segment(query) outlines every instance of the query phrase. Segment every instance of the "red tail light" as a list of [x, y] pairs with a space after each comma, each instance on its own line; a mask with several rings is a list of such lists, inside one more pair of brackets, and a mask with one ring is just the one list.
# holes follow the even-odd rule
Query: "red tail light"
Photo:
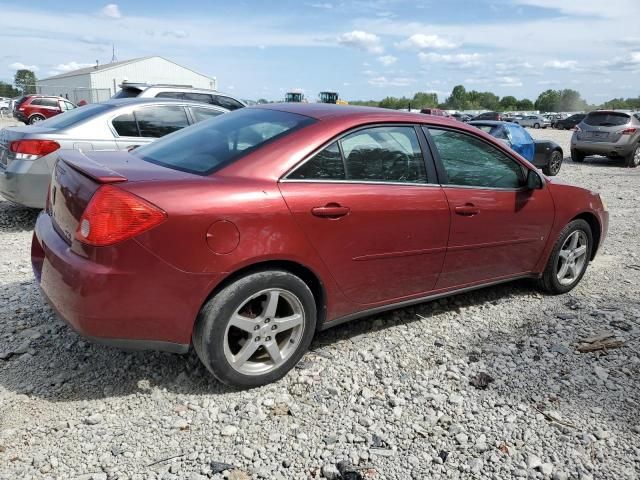
[[10, 151], [16, 153], [18, 158], [29, 159], [35, 159], [49, 154], [59, 149], [60, 145], [56, 142], [51, 140], [21, 140], [10, 142]]
[[162, 223], [167, 217], [165, 212], [147, 201], [131, 193], [110, 185], [104, 185], [99, 188], [90, 201], [80, 220], [74, 237], [83, 243], [95, 246], [104, 246], [111, 245], [135, 236]]
[[632, 135], [636, 133], [637, 129], [635, 128], [628, 128], [621, 131], [620, 134], [625, 135]]

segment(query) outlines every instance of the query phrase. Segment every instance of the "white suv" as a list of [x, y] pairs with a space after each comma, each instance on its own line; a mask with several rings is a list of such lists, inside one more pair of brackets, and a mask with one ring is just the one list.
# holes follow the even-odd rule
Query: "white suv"
[[188, 86], [163, 84], [151, 85], [140, 83], [122, 83], [120, 91], [115, 94], [112, 98], [129, 98], [133, 97], [148, 98], [169, 98], [202, 102], [219, 106], [231, 111], [246, 106], [244, 102], [229, 95], [213, 90], [203, 89], [199, 89]]

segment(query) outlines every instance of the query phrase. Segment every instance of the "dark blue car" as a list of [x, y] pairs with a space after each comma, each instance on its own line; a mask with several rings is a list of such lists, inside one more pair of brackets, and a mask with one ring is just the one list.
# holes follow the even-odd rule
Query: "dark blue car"
[[534, 165], [539, 168], [541, 168], [546, 175], [553, 176], [557, 175], [561, 168], [563, 157], [563, 152], [560, 146], [554, 142], [545, 140], [534, 140], [526, 130], [518, 124], [501, 121], [495, 121], [482, 120], [478, 121], [470, 121], [468, 123], [505, 142], [515, 151]]

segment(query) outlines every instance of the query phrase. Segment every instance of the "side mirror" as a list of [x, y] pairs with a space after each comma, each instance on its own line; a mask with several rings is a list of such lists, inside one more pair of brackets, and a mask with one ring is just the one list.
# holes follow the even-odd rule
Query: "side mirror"
[[534, 170], [528, 170], [526, 181], [526, 185], [529, 190], [542, 189], [544, 185], [544, 181], [538, 172]]

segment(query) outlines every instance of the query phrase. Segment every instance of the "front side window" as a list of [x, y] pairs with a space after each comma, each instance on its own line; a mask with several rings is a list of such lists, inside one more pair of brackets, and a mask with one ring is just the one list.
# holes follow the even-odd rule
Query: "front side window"
[[306, 116], [266, 109], [241, 109], [200, 123], [137, 149], [132, 153], [146, 161], [178, 170], [204, 175], [208, 174], [240, 158], [270, 142], [277, 140], [317, 121]]
[[151, 107], [143, 107], [135, 110], [134, 114], [137, 122], [141, 137], [149, 137], [158, 138], [186, 127], [189, 125], [185, 109], [181, 106], [155, 106]]
[[497, 188], [520, 188], [524, 182], [524, 174], [522, 168], [518, 163], [496, 148], [471, 135], [453, 131], [429, 128], [429, 132], [438, 152], [447, 177], [442, 182], [450, 185]]

